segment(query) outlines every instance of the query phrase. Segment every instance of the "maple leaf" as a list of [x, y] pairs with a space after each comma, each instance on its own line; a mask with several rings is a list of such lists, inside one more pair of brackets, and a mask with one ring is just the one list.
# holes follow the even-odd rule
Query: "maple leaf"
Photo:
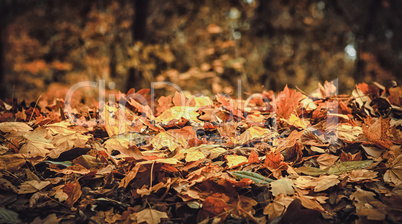
[[386, 165], [390, 168], [385, 172], [385, 173], [383, 177], [385, 182], [394, 183], [395, 185], [399, 185], [402, 184], [402, 154], [400, 154], [391, 162]]
[[150, 208], [148, 208], [134, 214], [135, 220], [136, 218], [137, 223], [140, 223], [145, 222], [149, 224], [157, 224], [161, 222], [161, 219], [167, 219], [169, 218], [166, 213], [167, 212], [163, 212]]
[[158, 116], [163, 112], [169, 109], [172, 105], [172, 96], [170, 95], [166, 97], [165, 96], [161, 96], [158, 100], [158, 107], [156, 108], [156, 112], [155, 116]]
[[295, 112], [296, 109], [299, 103], [299, 101], [303, 96], [301, 93], [296, 91], [297, 90], [289, 89], [286, 85], [284, 89], [281, 93], [278, 94], [276, 101], [276, 112], [278, 116], [283, 118], [285, 119], [289, 119], [290, 115]]
[[258, 154], [254, 151], [256, 150], [252, 150], [248, 158], [248, 163], [259, 163], [260, 161], [258, 157]]
[[265, 159], [264, 164], [273, 174], [274, 177], [279, 179], [282, 175], [281, 171], [283, 170], [287, 170], [288, 164], [282, 160], [284, 160], [284, 159], [281, 153], [275, 153], [271, 151], [267, 154]]

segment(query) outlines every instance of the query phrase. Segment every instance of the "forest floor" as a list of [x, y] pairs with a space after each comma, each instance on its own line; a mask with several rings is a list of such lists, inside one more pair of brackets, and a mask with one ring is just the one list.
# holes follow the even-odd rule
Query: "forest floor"
[[248, 99], [235, 99], [225, 95], [218, 95], [214, 98], [187, 95], [179, 93], [154, 99], [146, 89], [115, 95], [115, 99], [97, 103], [93, 106], [80, 104], [72, 106], [68, 99], [57, 99], [47, 104], [14, 99], [0, 100], [0, 223], [254, 223], [402, 223], [402, 89], [398, 87], [386, 89], [379, 85], [358, 84], [350, 95], [338, 95], [334, 84], [327, 82], [310, 95], [287, 87], [279, 93], [265, 92], [251, 95]]

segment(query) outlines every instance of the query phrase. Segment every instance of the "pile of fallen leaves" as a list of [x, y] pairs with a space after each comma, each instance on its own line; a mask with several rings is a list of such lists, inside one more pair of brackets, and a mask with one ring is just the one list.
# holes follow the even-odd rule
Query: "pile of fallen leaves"
[[0, 101], [0, 223], [234, 223], [369, 223], [373, 221], [402, 223], [402, 91], [400, 87], [385, 88], [380, 85], [358, 84], [351, 95], [337, 95], [335, 85], [327, 82], [310, 95], [286, 87], [277, 96], [272, 92], [255, 93], [246, 100], [231, 98], [225, 95], [217, 95], [214, 99], [177, 93], [173, 96], [162, 96], [154, 103], [147, 89], [116, 95], [114, 100], [102, 102], [91, 108], [85, 105], [72, 105], [60, 98], [47, 105], [21, 102], [14, 99]]

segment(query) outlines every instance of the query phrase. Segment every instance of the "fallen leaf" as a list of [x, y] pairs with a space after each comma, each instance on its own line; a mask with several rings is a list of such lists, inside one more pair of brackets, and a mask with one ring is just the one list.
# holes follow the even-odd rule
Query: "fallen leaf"
[[232, 168], [243, 164], [247, 163], [248, 161], [247, 157], [243, 156], [235, 155], [226, 155], [225, 157], [227, 161], [228, 168]]
[[393, 163], [387, 164], [387, 165], [389, 169], [386, 171], [383, 177], [385, 182], [392, 183], [396, 184], [394, 185], [398, 185], [402, 184], [402, 154], [400, 154], [391, 162]]
[[272, 132], [268, 129], [255, 126], [249, 128], [240, 135], [239, 139], [239, 143], [243, 145], [252, 140], [264, 138], [264, 137], [268, 137], [271, 133]]
[[162, 132], [158, 134], [151, 140], [150, 144], [152, 144], [155, 149], [161, 149], [167, 147], [170, 151], [174, 151], [179, 148], [186, 148], [188, 144], [186, 138], [183, 136], [179, 134], [178, 135], [174, 135], [168, 132]]
[[293, 195], [291, 194], [295, 193], [295, 186], [291, 180], [287, 178], [281, 178], [283, 179], [276, 180], [270, 183], [271, 187], [271, 191], [274, 196], [276, 196], [280, 194], [289, 195]]
[[78, 200], [81, 196], [82, 195], [81, 186], [77, 180], [73, 183], [68, 183], [62, 188], [64, 192], [68, 195], [68, 197], [66, 201], [66, 204], [71, 207], [75, 204], [74, 203], [78, 201]]
[[296, 109], [303, 95], [299, 92], [295, 91], [297, 90], [289, 89], [286, 85], [283, 91], [278, 94], [276, 101], [276, 113], [277, 113], [279, 117], [281, 117], [285, 119], [289, 119], [290, 115], [295, 112]]
[[335, 164], [335, 163], [339, 158], [339, 157], [334, 155], [328, 154], [321, 154], [317, 159], [318, 164], [320, 165], [320, 169], [324, 170], [330, 167]]
[[138, 164], [136, 164], [136, 166], [131, 169], [121, 181], [119, 185], [119, 189], [121, 187], [127, 188], [128, 184], [135, 178], [138, 172], [140, 167], [142, 167]]
[[331, 187], [336, 185], [341, 182], [339, 181], [337, 176], [335, 175], [330, 175], [326, 176], [325, 175], [321, 176], [313, 181], [317, 184], [314, 187], [314, 192], [320, 192], [326, 190]]
[[265, 177], [257, 173], [249, 171], [235, 171], [230, 173], [232, 174], [232, 175], [241, 180], [245, 178], [252, 180], [254, 183], [259, 184], [267, 184], [273, 181], [275, 181], [271, 179], [266, 177]]
[[20, 152], [22, 154], [28, 158], [41, 157], [45, 157], [50, 153], [50, 149], [51, 149], [55, 148], [53, 144], [48, 143], [44, 142], [35, 142], [29, 141], [21, 147]]
[[285, 194], [280, 194], [275, 197], [274, 201], [265, 206], [263, 212], [264, 215], [268, 215], [269, 220], [271, 221], [276, 218], [280, 216], [285, 212], [287, 208], [291, 203], [294, 199], [288, 196], [283, 195]]
[[3, 122], [1, 123], [0, 124], [0, 131], [4, 133], [7, 133], [12, 136], [22, 136], [28, 133], [33, 129], [28, 125], [26, 123], [20, 122]]
[[[372, 181], [374, 181], [378, 174], [379, 173], [371, 170], [362, 169], [360, 170], [355, 170], [351, 171], [349, 175], [348, 176], [348, 182], [358, 182], [367, 180]], [[385, 175], [384, 176], [385, 178]]]
[[284, 159], [281, 153], [276, 153], [271, 151], [267, 154], [265, 159], [264, 164], [273, 174], [274, 178], [278, 178], [282, 177], [282, 170], [287, 170], [288, 164], [282, 160], [284, 160]]
[[200, 160], [205, 159], [205, 154], [200, 151], [192, 150], [194, 151], [191, 151], [187, 152], [186, 159], [185, 157], [186, 162], [191, 162]]
[[369, 167], [373, 162], [373, 160], [364, 160], [362, 161], [351, 161], [339, 162], [330, 167], [327, 172], [329, 173], [327, 174], [334, 174], [338, 175], [344, 173], [359, 169], [363, 169]]
[[362, 128], [358, 126], [354, 126], [347, 124], [339, 124], [338, 127], [337, 132], [340, 139], [345, 140], [351, 142], [356, 141], [359, 136], [363, 134], [363, 130]]
[[166, 213], [167, 212], [162, 212], [151, 208], [147, 208], [135, 214], [134, 216], [137, 222], [138, 223], [147, 222], [145, 223], [152, 224], [157, 224], [161, 222], [161, 219], [167, 219], [169, 218]]
[[45, 181], [29, 180], [31, 181], [26, 181], [21, 184], [18, 189], [18, 194], [25, 194], [34, 193], [43, 189], [49, 185], [50, 183], [50, 181]]
[[13, 173], [19, 169], [23, 166], [24, 166], [26, 162], [26, 158], [21, 154], [10, 154], [6, 155], [1, 155], [0, 158], [0, 170], [4, 170]]
[[256, 150], [252, 150], [248, 158], [248, 163], [259, 163], [260, 161], [258, 157], [258, 154], [254, 151]]

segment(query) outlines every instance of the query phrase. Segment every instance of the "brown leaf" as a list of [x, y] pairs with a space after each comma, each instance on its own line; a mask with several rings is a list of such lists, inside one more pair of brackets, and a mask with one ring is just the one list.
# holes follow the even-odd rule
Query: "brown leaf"
[[139, 169], [141, 166], [140, 164], [136, 164], [136, 166], [130, 170], [127, 174], [121, 181], [119, 185], [119, 189], [121, 187], [127, 188], [128, 184], [135, 178], [139, 170]]
[[169, 218], [166, 213], [167, 212], [162, 212], [151, 208], [147, 208], [135, 214], [134, 216], [136, 219], [137, 223], [140, 223], [145, 222], [148, 224], [157, 224], [161, 222], [161, 219], [167, 219]]
[[68, 197], [66, 201], [66, 204], [71, 207], [75, 204], [74, 203], [78, 201], [78, 200], [81, 196], [82, 195], [81, 186], [78, 181], [77, 179], [74, 183], [68, 183], [62, 188], [64, 192], [65, 193], [69, 196]]
[[295, 199], [288, 207], [286, 212], [283, 216], [281, 220], [282, 223], [292, 223], [296, 224], [309, 223], [319, 224], [324, 223], [322, 220], [320, 211], [309, 209], [304, 209], [301, 207], [302, 203], [300, 199]]
[[282, 215], [284, 212], [294, 199], [288, 196], [283, 195], [285, 194], [280, 194], [275, 197], [274, 201], [270, 203], [266, 206], [265, 207], [263, 211], [263, 214], [268, 215], [270, 221]]

